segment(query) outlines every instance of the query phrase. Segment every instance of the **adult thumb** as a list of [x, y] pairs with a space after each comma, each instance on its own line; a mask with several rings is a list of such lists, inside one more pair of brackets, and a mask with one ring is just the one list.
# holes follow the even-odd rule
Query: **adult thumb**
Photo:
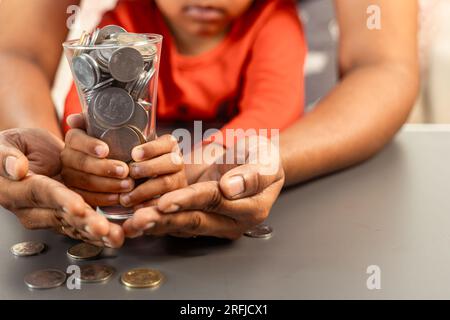
[[28, 160], [24, 154], [16, 147], [4, 142], [0, 142], [0, 176], [12, 180], [21, 180], [27, 175], [29, 166]]
[[264, 170], [261, 165], [253, 164], [245, 164], [247, 165], [242, 165], [228, 171], [220, 180], [219, 185], [222, 193], [227, 199], [232, 200], [240, 199], [253, 196], [258, 194], [274, 183], [283, 178], [282, 172], [270, 172], [270, 174]]

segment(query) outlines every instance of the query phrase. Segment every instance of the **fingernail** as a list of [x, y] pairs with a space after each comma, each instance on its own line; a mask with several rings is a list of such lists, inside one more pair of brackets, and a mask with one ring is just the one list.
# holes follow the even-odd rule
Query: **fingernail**
[[116, 173], [118, 176], [122, 176], [124, 174], [125, 170], [126, 169], [122, 166], [116, 166], [116, 170], [115, 168]]
[[14, 178], [17, 178], [16, 169], [16, 164], [17, 158], [12, 156], [8, 156], [5, 161], [5, 169], [8, 175]]
[[122, 203], [126, 205], [130, 203], [131, 201], [131, 199], [129, 195], [122, 195], [121, 200]]
[[108, 247], [112, 247], [112, 246], [109, 240], [105, 235], [103, 238], [102, 236], [102, 240], [104, 244]]
[[84, 227], [85, 232], [91, 234], [93, 233], [90, 231], [92, 231], [90, 227], [87, 225]]
[[95, 152], [97, 156], [101, 157], [106, 156], [108, 152], [108, 148], [105, 146], [103, 145], [99, 145], [95, 147]]
[[135, 161], [139, 161], [143, 159], [144, 155], [144, 150], [141, 148], [137, 148], [133, 149], [132, 153], [132, 157]]
[[155, 222], [151, 222], [147, 224], [144, 228], [144, 230], [148, 230], [154, 227], [155, 226]]
[[130, 188], [131, 184], [129, 180], [124, 180], [120, 182], [120, 185], [122, 189], [126, 189]]
[[138, 166], [134, 165], [131, 167], [131, 170], [133, 174], [134, 175], [138, 175], [140, 170], [140, 168]]
[[228, 185], [231, 198], [241, 194], [245, 191], [245, 185], [244, 180], [242, 176], [235, 176], [228, 179]]
[[171, 205], [163, 211], [166, 213], [173, 213], [179, 211], [180, 207], [179, 205], [173, 204]]
[[136, 238], [142, 236], [143, 236], [144, 232], [143, 231], [139, 231], [139, 232], [129, 237], [130, 238]]
[[182, 163], [183, 161], [181, 157], [178, 153], [173, 153], [175, 152], [171, 153], [171, 159], [173, 163], [174, 164], [178, 165]]

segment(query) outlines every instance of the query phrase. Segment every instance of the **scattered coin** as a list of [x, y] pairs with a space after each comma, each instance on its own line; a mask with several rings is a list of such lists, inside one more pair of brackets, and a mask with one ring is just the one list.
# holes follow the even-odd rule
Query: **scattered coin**
[[259, 224], [261, 225], [258, 225], [245, 232], [244, 235], [253, 238], [269, 238], [272, 236], [273, 230], [270, 226], [263, 224]]
[[41, 270], [33, 272], [25, 276], [24, 281], [27, 286], [33, 289], [46, 289], [55, 288], [61, 286], [65, 282], [66, 278], [66, 274], [60, 270], [54, 269], [44, 269], [46, 270]]
[[116, 270], [112, 267], [107, 265], [97, 264], [91, 264], [89, 265], [84, 265], [80, 266], [80, 270], [81, 272], [80, 277], [80, 281], [88, 283], [101, 282], [108, 280], [113, 274]]
[[125, 286], [133, 288], [149, 288], [156, 287], [160, 285], [164, 277], [160, 271], [152, 269], [142, 268], [133, 269], [126, 272], [121, 275], [121, 281]]
[[132, 160], [131, 153], [133, 148], [141, 144], [141, 139], [132, 128], [128, 127], [123, 127], [115, 129], [109, 129], [105, 131], [101, 138], [104, 142], [108, 144], [110, 151], [109, 158], [119, 160], [125, 162], [129, 162]]
[[103, 249], [103, 248], [99, 247], [86, 243], [80, 243], [75, 245], [68, 249], [67, 254], [70, 258], [77, 260], [85, 260], [94, 258], [98, 257], [101, 253]]
[[13, 255], [18, 256], [29, 256], [36, 255], [42, 252], [45, 248], [45, 244], [40, 242], [35, 242], [31, 241], [29, 242], [24, 242], [13, 245], [10, 250]]

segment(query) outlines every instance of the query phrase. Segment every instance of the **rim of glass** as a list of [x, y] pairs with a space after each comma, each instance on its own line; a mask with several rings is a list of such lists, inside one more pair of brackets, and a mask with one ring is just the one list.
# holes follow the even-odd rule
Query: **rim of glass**
[[148, 38], [145, 40], [127, 43], [128, 44], [98, 44], [90, 46], [88, 45], [80, 45], [79, 42], [80, 39], [69, 40], [63, 43], [63, 47], [67, 49], [78, 50], [82, 50], [105, 49], [109, 49], [125, 47], [134, 47], [145, 46], [151, 44], [157, 44], [162, 42], [163, 36], [159, 34], [149, 33], [140, 33], [138, 34]]

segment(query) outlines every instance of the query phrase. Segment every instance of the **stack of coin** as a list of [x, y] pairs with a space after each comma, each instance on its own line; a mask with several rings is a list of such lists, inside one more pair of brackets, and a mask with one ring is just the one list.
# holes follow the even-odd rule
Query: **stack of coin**
[[146, 35], [130, 33], [118, 26], [111, 25], [98, 29], [91, 34], [83, 33], [79, 41], [79, 47], [74, 52], [71, 64], [73, 73], [79, 89], [81, 89], [87, 110], [86, 117], [88, 134], [104, 141], [109, 145], [110, 151], [109, 158], [120, 160], [126, 162], [132, 161], [131, 150], [136, 146], [146, 142], [146, 131], [151, 117], [152, 107], [149, 86], [156, 73], [157, 46], [149, 42]]

